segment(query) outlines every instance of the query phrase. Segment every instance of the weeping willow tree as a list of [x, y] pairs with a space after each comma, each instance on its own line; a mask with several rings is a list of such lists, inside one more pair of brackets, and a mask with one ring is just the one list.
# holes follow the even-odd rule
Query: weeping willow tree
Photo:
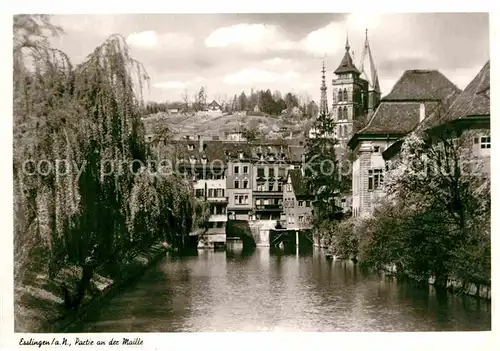
[[161, 239], [180, 246], [184, 234], [188, 233], [192, 224], [192, 192], [189, 185], [172, 176], [154, 175], [146, 164], [148, 154], [140, 114], [143, 109], [142, 89], [149, 79], [142, 65], [130, 57], [125, 40], [119, 35], [113, 35], [91, 53], [82, 64], [74, 67], [64, 53], [49, 46], [50, 36], [62, 34], [62, 29], [52, 25], [48, 16], [14, 16], [14, 194], [15, 282], [20, 285], [27, 270], [35, 271], [46, 270], [52, 278], [64, 267], [73, 266], [80, 267], [83, 272], [73, 300], [75, 305], [80, 304], [94, 271], [110, 263], [115, 264], [128, 260], [135, 252]]

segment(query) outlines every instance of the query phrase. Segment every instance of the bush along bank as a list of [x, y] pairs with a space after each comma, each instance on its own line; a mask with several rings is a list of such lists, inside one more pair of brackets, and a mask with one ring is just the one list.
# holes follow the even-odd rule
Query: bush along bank
[[426, 226], [421, 224], [416, 227], [405, 222], [410, 219], [394, 215], [396, 210], [401, 216], [400, 209], [386, 203], [375, 209], [373, 215], [360, 218], [353, 218], [330, 225], [331, 234], [329, 251], [336, 256], [359, 262], [360, 266], [367, 269], [382, 272], [386, 275], [421, 284], [430, 284], [439, 289], [445, 289], [457, 295], [468, 295], [484, 299], [491, 300], [490, 266], [489, 251], [489, 240], [478, 241], [471, 241], [461, 246], [446, 238], [446, 231], [437, 224]]
[[[145, 270], [153, 265], [163, 258], [167, 252], [172, 250], [169, 245], [158, 244], [138, 253], [126, 263], [111, 265], [107, 268], [108, 272], [114, 270], [114, 277], [100, 269], [96, 269], [85, 292], [82, 302], [78, 306], [70, 307], [65, 300], [63, 285], [69, 289], [76, 286], [76, 282], [80, 281], [83, 273], [83, 269], [76, 267], [69, 267], [60, 271], [56, 277], [50, 279], [45, 275], [35, 273], [28, 277], [29, 281], [15, 292], [21, 297], [17, 306], [19, 310], [16, 316], [16, 332], [35, 332], [44, 333], [65, 332], [75, 323], [85, 318], [88, 313], [98, 308], [106, 301], [143, 274]], [[74, 292], [70, 290], [70, 296], [74, 296]]]

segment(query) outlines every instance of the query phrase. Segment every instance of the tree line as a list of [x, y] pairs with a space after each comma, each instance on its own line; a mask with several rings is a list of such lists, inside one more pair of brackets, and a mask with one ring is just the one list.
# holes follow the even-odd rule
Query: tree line
[[[296, 94], [289, 92], [283, 96], [280, 91], [262, 90], [253, 90], [248, 94], [243, 91], [239, 94], [235, 94], [231, 100], [224, 101], [216, 99], [222, 106], [223, 113], [232, 113], [244, 111], [251, 112], [258, 111], [262, 113], [275, 116], [279, 116], [283, 114], [290, 115], [296, 107], [298, 115], [312, 117], [316, 117], [319, 109], [316, 103], [309, 99], [301, 103], [301, 99]], [[205, 109], [207, 104], [206, 89], [202, 86], [190, 99], [186, 91], [182, 96], [182, 101], [164, 102], [147, 102], [144, 113], [149, 114], [154, 114], [160, 112], [167, 112], [171, 109], [176, 109], [182, 112], [199, 111]]]
[[192, 185], [174, 174], [162, 177], [147, 165], [154, 156], [145, 143], [144, 128], [141, 120], [144, 104], [134, 91], [136, 81], [141, 86], [149, 78], [141, 64], [130, 57], [124, 38], [119, 35], [113, 35], [91, 53], [83, 63], [74, 66], [65, 53], [51, 47], [49, 43], [51, 37], [63, 34], [63, 29], [51, 24], [49, 15], [19, 15], [14, 17], [13, 129], [14, 221], [15, 286], [17, 290], [32, 274], [46, 274], [52, 279], [66, 267], [78, 267], [82, 272], [78, 282], [63, 288], [67, 302], [71, 299], [72, 307], [78, 306], [84, 298], [94, 272], [115, 278], [121, 277], [121, 267], [132, 259], [138, 252], [161, 242], [166, 242], [175, 247], [181, 247], [192, 226], [194, 209]]

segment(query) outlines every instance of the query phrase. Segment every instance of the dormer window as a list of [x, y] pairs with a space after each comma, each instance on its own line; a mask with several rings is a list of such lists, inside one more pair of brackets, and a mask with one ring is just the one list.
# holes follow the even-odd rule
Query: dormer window
[[239, 159], [243, 159], [244, 157], [244, 156], [243, 152], [239, 152]]
[[190, 156], [190, 162], [191, 164], [195, 164], [196, 163], [196, 159], [192, 156]]
[[188, 149], [189, 151], [193, 151], [194, 149], [194, 145], [192, 144], [188, 144]]

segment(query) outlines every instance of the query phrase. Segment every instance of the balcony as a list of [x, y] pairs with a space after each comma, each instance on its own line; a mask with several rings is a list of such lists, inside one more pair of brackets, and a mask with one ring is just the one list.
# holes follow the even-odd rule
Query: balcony
[[228, 198], [227, 196], [225, 197], [208, 197], [205, 199], [209, 202], [220, 203], [228, 203]]
[[282, 211], [283, 209], [283, 205], [281, 204], [269, 204], [265, 205], [257, 205], [255, 206], [257, 211]]
[[209, 222], [227, 222], [227, 214], [212, 214], [209, 218]]
[[253, 192], [253, 196], [260, 197], [272, 197], [272, 198], [277, 197], [281, 197], [283, 196], [283, 192], [281, 189], [280, 191], [276, 190], [271, 191], [267, 190], [254, 190]]

